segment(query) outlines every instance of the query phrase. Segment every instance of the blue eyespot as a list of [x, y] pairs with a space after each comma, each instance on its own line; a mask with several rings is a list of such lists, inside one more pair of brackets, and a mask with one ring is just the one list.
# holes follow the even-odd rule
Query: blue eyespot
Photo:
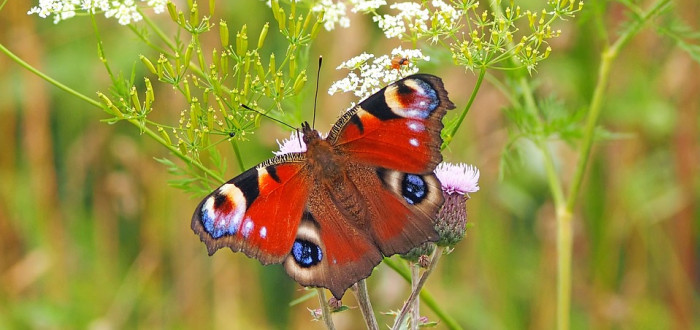
[[321, 248], [317, 245], [311, 242], [305, 240], [297, 239], [294, 243], [291, 252], [295, 260], [300, 266], [305, 268], [310, 267], [319, 263], [323, 259], [323, 254]]
[[426, 183], [421, 176], [412, 174], [406, 174], [402, 182], [402, 195], [408, 203], [414, 205], [421, 202], [425, 198], [427, 194], [427, 187]]

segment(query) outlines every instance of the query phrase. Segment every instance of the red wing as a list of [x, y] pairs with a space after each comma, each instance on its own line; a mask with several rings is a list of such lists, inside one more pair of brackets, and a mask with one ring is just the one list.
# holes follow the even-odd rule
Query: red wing
[[388, 256], [398, 253], [404, 253], [421, 244], [430, 241], [437, 241], [438, 235], [434, 228], [434, 219], [444, 200], [439, 182], [433, 173], [425, 175], [410, 174], [392, 170], [356, 167], [349, 172], [358, 189], [362, 191], [365, 203], [371, 211], [368, 232], [372, 234], [374, 241], [384, 255]]
[[350, 286], [369, 276], [376, 265], [381, 262], [382, 256], [369, 233], [359, 230], [348, 223], [348, 219], [344, 217], [334, 203], [329, 199], [327, 193], [311, 194], [310, 210], [305, 215], [299, 227], [292, 251], [284, 263], [285, 268], [290, 277], [302, 285], [307, 286], [324, 287], [330, 290], [338, 300]]
[[300, 284], [307, 286], [318, 286], [327, 288], [340, 300], [347, 288], [370, 275], [375, 266], [381, 262], [382, 254], [388, 256], [398, 253], [404, 253], [421, 244], [439, 239], [433, 224], [433, 219], [443, 201], [440, 185], [434, 174], [416, 175], [364, 166], [354, 165], [348, 167], [348, 180], [333, 183], [333, 187], [321, 185], [316, 187], [309, 196], [308, 209], [303, 218], [298, 230], [291, 253], [284, 263], [287, 273]]
[[455, 108], [453, 104], [448, 98], [442, 82], [438, 77], [420, 74], [407, 77], [388, 86], [368, 98], [342, 116], [332, 129], [328, 138], [338, 149], [347, 153], [354, 162], [412, 173], [430, 173], [442, 159], [440, 148], [442, 141], [440, 135], [443, 125], [441, 121], [447, 110]]
[[[300, 162], [300, 154], [287, 154], [273, 159], [248, 170], [223, 185], [208, 196], [199, 204], [192, 218], [192, 229], [206, 245], [210, 255], [223, 246], [235, 251], [241, 251], [250, 257], [256, 258], [264, 264], [282, 262], [291, 250], [307, 199], [310, 186], [304, 162]], [[294, 162], [288, 161], [295, 157]]]

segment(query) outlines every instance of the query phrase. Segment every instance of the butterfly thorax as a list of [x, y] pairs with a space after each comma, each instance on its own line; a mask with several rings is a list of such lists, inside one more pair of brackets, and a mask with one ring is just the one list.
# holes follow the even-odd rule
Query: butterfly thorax
[[303, 139], [307, 147], [306, 157], [308, 165], [314, 181], [314, 187], [319, 190], [315, 193], [327, 192], [337, 209], [347, 218], [355, 221], [354, 225], [359, 226], [363, 226], [367, 217], [365, 205], [357, 188], [352, 181], [347, 175], [348, 171], [347, 166], [352, 166], [348, 160], [346, 155], [333, 146], [329, 141], [321, 138], [319, 132], [311, 128], [307, 124], [302, 126], [303, 131]]

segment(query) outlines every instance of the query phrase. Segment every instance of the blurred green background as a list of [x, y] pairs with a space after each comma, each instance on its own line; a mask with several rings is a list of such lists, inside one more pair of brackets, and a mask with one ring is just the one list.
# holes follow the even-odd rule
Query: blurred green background
[[[312, 322], [307, 308], [317, 308], [316, 299], [289, 308], [288, 302], [307, 293], [285, 275], [282, 267], [262, 267], [257, 261], [223, 250], [211, 257], [189, 227], [191, 213], [201, 197], [189, 195], [168, 185], [173, 178], [153, 157], [168, 157], [166, 150], [123, 122], [112, 126], [101, 122], [107, 115], [37, 78], [2, 55], [0, 64], [0, 328], [323, 328], [322, 322]], [[600, 124], [622, 137], [596, 144], [575, 215], [572, 324], [574, 329], [700, 329], [700, 240], [700, 175], [700, 65], [649, 27], [631, 41], [615, 62]], [[486, 81], [458, 136], [444, 155], [447, 161], [472, 163], [481, 170], [480, 189], [467, 204], [471, 226], [465, 239], [441, 263], [427, 285], [442, 307], [466, 328], [486, 329], [554, 328], [556, 259], [554, 211], [538, 152], [522, 154], [522, 161], [499, 180], [498, 168], [507, 138], [506, 96]], [[88, 18], [74, 18], [56, 25], [25, 13], [36, 1], [10, 1], [0, 12], [0, 42], [37, 68], [88, 96], [107, 90], [110, 83], [96, 54], [95, 40]], [[627, 16], [622, 5], [592, 0], [578, 17], [559, 25], [564, 36], [554, 41], [552, 56], [541, 64], [534, 76], [541, 97], [554, 96], [568, 109], [585, 109], [592, 95], [602, 43], [596, 31], [604, 28], [613, 36]], [[310, 56], [324, 55], [325, 62], [320, 82], [318, 127], [325, 131], [354, 98], [348, 96], [327, 96], [326, 88], [345, 74], [333, 69], [341, 62], [362, 52], [384, 53], [398, 45], [393, 40], [390, 45], [367, 17], [351, 16], [352, 27], [322, 33]], [[108, 58], [117, 70], [145, 74], [137, 56], [149, 52], [127, 28], [99, 18]], [[397, 310], [408, 294], [408, 285], [386, 266], [380, 264], [368, 282], [376, 312]], [[253, 32], [272, 19], [264, 2], [249, 0], [216, 4], [231, 26], [246, 23]], [[278, 140], [290, 134], [271, 123], [263, 123], [257, 136], [242, 146], [247, 167], [271, 156]], [[463, 108], [476, 77], [448, 64], [424, 69], [442, 77], [453, 101]], [[672, 11], [696, 30], [700, 30], [700, 3], [695, 0], [679, 0]], [[570, 178], [576, 154], [564, 142], [556, 148], [557, 161], [564, 178]], [[185, 104], [173, 99], [152, 113], [159, 121], [175, 122]], [[339, 329], [353, 329], [363, 325], [359, 311], [355, 309], [334, 315]], [[299, 120], [310, 120], [313, 90], [309, 83]], [[231, 150], [224, 150], [229, 158], [229, 177], [237, 175]], [[155, 95], [168, 96], [170, 87], [157, 86]], [[591, 15], [603, 15], [604, 26], [596, 25]], [[391, 317], [378, 314], [380, 324], [390, 323]], [[350, 293], [343, 303], [357, 306]], [[168, 21], [167, 13], [153, 19]], [[436, 319], [426, 307], [422, 312]]]

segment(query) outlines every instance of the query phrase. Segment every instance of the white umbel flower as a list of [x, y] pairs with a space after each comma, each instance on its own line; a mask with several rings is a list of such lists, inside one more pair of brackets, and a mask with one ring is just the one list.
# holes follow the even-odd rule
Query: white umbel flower
[[346, 13], [346, 7], [345, 3], [340, 1], [335, 3], [331, 0], [322, 0], [321, 2], [312, 8], [312, 11], [318, 12], [320, 11], [324, 11], [323, 22], [324, 20], [324, 28], [328, 31], [334, 30], [337, 23], [340, 27], [346, 28], [350, 26], [350, 21]]
[[387, 4], [385, 0], [350, 0], [350, 2], [354, 7], [350, 10], [353, 12], [361, 12], [366, 13], [375, 11], [378, 8]]
[[54, 24], [75, 16], [80, 13], [87, 14], [92, 14], [103, 13], [106, 18], [116, 18], [120, 24], [125, 25], [131, 24], [142, 20], [143, 18], [138, 9], [151, 8], [157, 14], [162, 13], [166, 10], [167, 0], [122, 0], [118, 1], [102, 0], [39, 0], [39, 4], [29, 9], [28, 14], [36, 14], [42, 18], [47, 18], [52, 16]]
[[[348, 60], [340, 64], [336, 69], [346, 69], [350, 71], [346, 77], [332, 84], [328, 91], [330, 95], [340, 92], [350, 92], [362, 99], [366, 98], [388, 84], [393, 82], [405, 76], [418, 72], [418, 68], [415, 64], [416, 61], [430, 61], [429, 57], [422, 54], [421, 50], [417, 49], [404, 49], [399, 47], [391, 51], [390, 55], [384, 55], [377, 57], [372, 54], [364, 53]], [[406, 65], [402, 65], [397, 68], [392, 64], [392, 58], [400, 58], [406, 60]]]

